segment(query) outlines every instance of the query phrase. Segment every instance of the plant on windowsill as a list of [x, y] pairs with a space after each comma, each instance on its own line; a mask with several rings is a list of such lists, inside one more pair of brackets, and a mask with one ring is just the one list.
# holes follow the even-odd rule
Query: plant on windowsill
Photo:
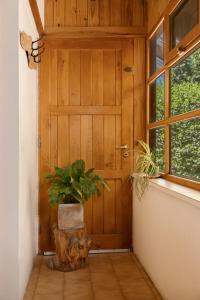
[[134, 189], [139, 200], [141, 200], [143, 195], [149, 184], [149, 179], [153, 178], [157, 178], [160, 177], [159, 168], [160, 167], [156, 165], [154, 157], [154, 154], [152, 153], [148, 144], [141, 140], [138, 141], [138, 146], [143, 149], [137, 149], [136, 152], [136, 160], [135, 171], [130, 175], [133, 181], [133, 183]]
[[105, 187], [106, 189], [110, 191], [110, 189], [105, 180], [101, 177], [95, 174], [93, 168], [86, 171], [85, 168], [85, 162], [82, 160], [78, 160], [68, 166], [63, 168], [55, 167], [55, 173], [47, 175], [47, 179], [50, 184], [48, 191], [49, 199], [51, 206], [58, 205], [58, 225], [59, 229], [82, 228], [83, 226], [83, 205], [94, 195], [100, 196], [99, 186]]

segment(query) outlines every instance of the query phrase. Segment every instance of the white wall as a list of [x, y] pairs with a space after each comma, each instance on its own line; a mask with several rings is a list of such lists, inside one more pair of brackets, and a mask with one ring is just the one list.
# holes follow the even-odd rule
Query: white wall
[[14, 300], [16, 295], [18, 295], [18, 280], [17, 275], [19, 270], [18, 259], [18, 222], [19, 178], [18, 174], [19, 170], [19, 113], [18, 90], [18, 4], [18, 0], [2, 0], [0, 3], [0, 193], [1, 197], [0, 202], [0, 299], [5, 300]]
[[[38, 164], [37, 157], [38, 107], [38, 92], [37, 71], [30, 70], [27, 65], [27, 61], [25, 53], [23, 49], [19, 46], [19, 116], [19, 129], [20, 133], [19, 140], [19, 163], [20, 188], [19, 201], [19, 256], [20, 272], [19, 276], [20, 282], [20, 300], [22, 297], [27, 284], [32, 267], [33, 260], [37, 252], [37, 248], [38, 242], [37, 238], [38, 226], [37, 214], [38, 192]], [[34, 21], [31, 12], [29, 4], [27, 0], [19, 0], [19, 27], [20, 31], [26, 31], [33, 39], [37, 39], [37, 34]]]
[[38, 7], [40, 12], [40, 16], [44, 27], [44, 0], [37, 0]]
[[[178, 193], [165, 187], [165, 180], [159, 179], [161, 186], [152, 182], [141, 203], [135, 197], [134, 202], [134, 217], [133, 232], [134, 250], [139, 259], [162, 295], [164, 299], [171, 300], [200, 300], [200, 194], [184, 187], [183, 192], [186, 195], [181, 195], [181, 187], [174, 184], [170, 185], [174, 190], [178, 189]], [[187, 197], [193, 193], [195, 200]]]
[[38, 186], [37, 179], [37, 72], [28, 70], [25, 53], [21, 50], [19, 42], [19, 29], [24, 30], [31, 35], [36, 36], [35, 28], [28, 4], [27, 0], [1, 0], [0, 5], [0, 110], [0, 190], [1, 194], [0, 209], [0, 296], [0, 300], [21, 300], [31, 271], [33, 260], [37, 252], [37, 190]]

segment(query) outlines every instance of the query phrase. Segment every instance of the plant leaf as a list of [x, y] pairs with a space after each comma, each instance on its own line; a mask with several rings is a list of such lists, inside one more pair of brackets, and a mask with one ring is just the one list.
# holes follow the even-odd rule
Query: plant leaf
[[48, 174], [47, 179], [50, 184], [48, 191], [49, 196], [49, 200], [52, 205], [59, 203], [79, 203], [83, 204], [94, 195], [100, 196], [100, 191], [97, 184], [99, 184], [106, 188], [110, 191], [110, 189], [105, 180], [101, 177], [94, 173], [94, 168], [89, 169], [85, 173], [85, 162], [82, 160], [77, 160], [71, 165], [63, 168], [55, 167], [55, 174]]

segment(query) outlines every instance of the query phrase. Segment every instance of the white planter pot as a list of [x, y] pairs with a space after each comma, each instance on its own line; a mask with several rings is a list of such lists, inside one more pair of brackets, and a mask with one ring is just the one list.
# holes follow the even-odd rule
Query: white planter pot
[[83, 206], [80, 204], [60, 204], [58, 207], [58, 228], [62, 230], [73, 229], [81, 228], [84, 227], [83, 216]]

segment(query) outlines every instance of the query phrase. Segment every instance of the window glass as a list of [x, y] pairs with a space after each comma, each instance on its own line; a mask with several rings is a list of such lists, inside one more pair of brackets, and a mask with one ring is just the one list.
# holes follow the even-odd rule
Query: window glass
[[170, 92], [171, 96], [170, 107], [171, 115], [173, 116], [191, 111], [200, 108], [200, 49], [198, 49], [176, 66], [171, 68], [171, 87]]
[[187, 120], [175, 123], [170, 126], [171, 128], [171, 174], [177, 176], [195, 180], [200, 181], [200, 118], [196, 118]]
[[151, 129], [149, 133], [149, 143], [152, 153], [153, 151], [153, 156], [155, 160], [156, 163], [159, 167], [160, 172], [164, 172], [165, 168], [165, 131], [163, 127], [161, 127], [159, 128]]
[[198, 22], [198, 0], [186, 0], [181, 2], [181, 3], [173, 13], [170, 18], [171, 22], [171, 48], [174, 48], [182, 39], [188, 33], [189, 33]]
[[150, 105], [149, 109], [150, 117], [149, 115], [150, 122], [152, 122], [159, 121], [164, 119], [165, 107], [165, 77], [163, 73], [162, 75], [157, 78], [150, 86]]
[[163, 28], [163, 24], [161, 24], [159, 28], [158, 28], [156, 32], [150, 40], [150, 75], [153, 75], [157, 69], [160, 69], [164, 64], [164, 50], [163, 45], [164, 41]]

